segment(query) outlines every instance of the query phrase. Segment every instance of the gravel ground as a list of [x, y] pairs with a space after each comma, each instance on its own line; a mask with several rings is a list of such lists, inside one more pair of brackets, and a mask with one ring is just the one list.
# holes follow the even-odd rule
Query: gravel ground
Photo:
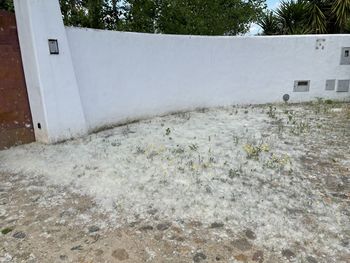
[[313, 103], [298, 105], [287, 104], [203, 109], [146, 120], [108, 130], [79, 139], [55, 145], [30, 144], [0, 152], [0, 262], [254, 262], [303, 262], [350, 263], [350, 149], [350, 104], [319, 100]]

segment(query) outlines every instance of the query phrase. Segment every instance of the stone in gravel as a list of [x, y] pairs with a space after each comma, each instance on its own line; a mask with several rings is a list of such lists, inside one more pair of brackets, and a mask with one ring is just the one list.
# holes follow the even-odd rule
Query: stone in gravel
[[129, 259], [129, 255], [127, 251], [125, 249], [121, 249], [119, 248], [115, 250], [112, 253], [112, 257], [113, 257], [118, 260], [121, 261]]
[[198, 221], [191, 221], [189, 224], [189, 226], [194, 227], [201, 227], [203, 225], [202, 222]]
[[215, 222], [211, 224], [210, 228], [220, 228], [224, 227], [224, 223], [219, 222]]
[[181, 236], [178, 236], [174, 239], [179, 242], [184, 242], [186, 239], [185, 238]]
[[139, 230], [144, 231], [146, 231], [153, 230], [153, 226], [147, 225], [140, 227]]
[[282, 250], [282, 256], [289, 260], [291, 260], [295, 258], [296, 256], [294, 252], [293, 252], [289, 249], [286, 249]]
[[193, 240], [193, 242], [199, 245], [202, 245], [206, 243], [206, 240], [203, 238], [198, 237], [194, 237]]
[[137, 221], [133, 221], [135, 222], [131, 222], [129, 225], [129, 227], [134, 227], [141, 222]]
[[13, 237], [18, 239], [22, 239], [26, 237], [26, 234], [23, 232], [17, 232], [13, 234]]
[[166, 222], [168, 223], [162, 223], [157, 225], [157, 230], [162, 231], [164, 231], [170, 228], [171, 224], [172, 223]]
[[163, 239], [164, 235], [161, 233], [157, 234], [155, 234], [154, 237], [155, 240], [159, 241]]
[[101, 249], [96, 249], [94, 252], [94, 253], [96, 256], [100, 256], [105, 252]]
[[64, 211], [60, 213], [60, 217], [69, 217], [74, 216], [74, 212], [72, 211]]
[[252, 230], [248, 229], [246, 231], [245, 229], [245, 233], [244, 231], [246, 237], [249, 239], [254, 240], [258, 237], [256, 235]]
[[246, 251], [252, 248], [252, 244], [245, 238], [239, 238], [241, 239], [237, 239], [231, 242], [232, 245], [236, 248], [242, 251]]
[[98, 232], [100, 229], [98, 226], [90, 226], [88, 229], [90, 234], [91, 233]]
[[155, 215], [158, 211], [157, 209], [151, 209], [146, 212], [151, 215]]
[[249, 261], [248, 260], [248, 257], [247, 256], [243, 254], [240, 254], [233, 257], [238, 261], [245, 262]]
[[101, 235], [96, 233], [95, 233], [91, 236], [93, 239], [92, 243], [93, 242], [94, 243], [98, 241], [101, 237]]
[[309, 256], [306, 258], [308, 263], [318, 263], [316, 259], [314, 257], [310, 256]]
[[69, 258], [65, 255], [61, 255], [59, 256], [60, 260], [64, 260], [64, 261], [68, 259]]
[[345, 247], [349, 246], [350, 242], [350, 240], [348, 239], [343, 239], [342, 241], [341, 239], [341, 244], [344, 248]]
[[15, 256], [15, 258], [20, 259], [20, 262], [26, 262], [26, 263], [28, 262], [30, 257], [31, 257], [31, 253], [27, 251], [22, 251], [21, 249], [21, 252], [17, 253]]
[[264, 255], [263, 251], [259, 250], [255, 252], [252, 258], [252, 260], [257, 262], [262, 263], [264, 260]]
[[82, 250], [82, 245], [78, 245], [71, 248], [72, 251], [78, 250]]
[[193, 261], [196, 262], [201, 262], [202, 260], [206, 260], [207, 256], [203, 253], [201, 252], [199, 252], [195, 254], [193, 258]]
[[169, 237], [170, 240], [174, 240], [180, 242], [184, 242], [185, 240], [186, 239], [182, 236], [177, 234], [174, 234]]
[[223, 258], [219, 255], [215, 257], [216, 261], [219, 261]]

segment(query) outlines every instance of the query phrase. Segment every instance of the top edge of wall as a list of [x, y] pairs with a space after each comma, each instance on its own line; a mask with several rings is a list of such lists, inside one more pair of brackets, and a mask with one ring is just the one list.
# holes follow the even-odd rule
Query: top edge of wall
[[229, 36], [213, 35], [187, 35], [173, 34], [151, 33], [132, 32], [126, 31], [109, 30], [99, 29], [80, 27], [66, 26], [66, 29], [71, 30], [77, 30], [97, 32], [114, 33], [127, 34], [132, 35], [145, 35], [162, 37], [164, 36], [177, 38], [181, 37], [186, 38], [222, 38], [226, 39], [235, 38], [259, 38], [263, 39], [268, 38], [268, 39], [275, 38], [319, 38], [328, 37], [326, 38], [335, 37], [349, 37], [350, 39], [350, 34], [316, 34], [294, 35], [256, 35], [252, 36], [244, 35]]

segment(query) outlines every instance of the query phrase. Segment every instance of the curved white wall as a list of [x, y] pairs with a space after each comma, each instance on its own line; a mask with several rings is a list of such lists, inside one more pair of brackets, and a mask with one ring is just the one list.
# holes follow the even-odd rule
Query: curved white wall
[[[67, 35], [86, 120], [90, 129], [144, 117], [200, 107], [239, 104], [281, 102], [283, 94], [289, 93], [292, 101], [307, 101], [316, 97], [345, 99], [350, 94], [324, 90], [326, 79], [350, 79], [350, 65], [340, 65], [341, 47], [350, 47], [350, 35], [253, 37], [205, 37], [161, 35], [130, 33], [73, 28], [66, 28]], [[310, 92], [293, 92], [294, 80], [311, 80]], [[326, 39], [320, 43], [325, 47], [316, 49], [317, 39]]]
[[[15, 9], [24, 69], [37, 141], [50, 143], [80, 136], [98, 128], [146, 117], [202, 107], [258, 103], [281, 102], [283, 94], [287, 93], [291, 95], [291, 101], [308, 101], [317, 97], [337, 99], [349, 98], [349, 91], [345, 92], [329, 91], [325, 89], [326, 80], [340, 80], [338, 83], [350, 85], [350, 35], [277, 36], [273, 37], [214, 37], [143, 34], [64, 27], [58, 0], [15, 0]], [[294, 80], [307, 80], [312, 83], [309, 92], [293, 92]], [[48, 39], [57, 39], [60, 54], [50, 54]], [[342, 59], [349, 65], [341, 65], [341, 55], [347, 52], [347, 56]]]

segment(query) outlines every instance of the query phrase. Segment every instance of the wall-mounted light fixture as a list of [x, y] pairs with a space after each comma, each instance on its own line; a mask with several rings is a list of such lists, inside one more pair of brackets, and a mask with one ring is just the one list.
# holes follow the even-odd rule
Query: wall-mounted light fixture
[[59, 54], [59, 50], [58, 43], [57, 39], [49, 39], [48, 41], [50, 54], [57, 55]]

